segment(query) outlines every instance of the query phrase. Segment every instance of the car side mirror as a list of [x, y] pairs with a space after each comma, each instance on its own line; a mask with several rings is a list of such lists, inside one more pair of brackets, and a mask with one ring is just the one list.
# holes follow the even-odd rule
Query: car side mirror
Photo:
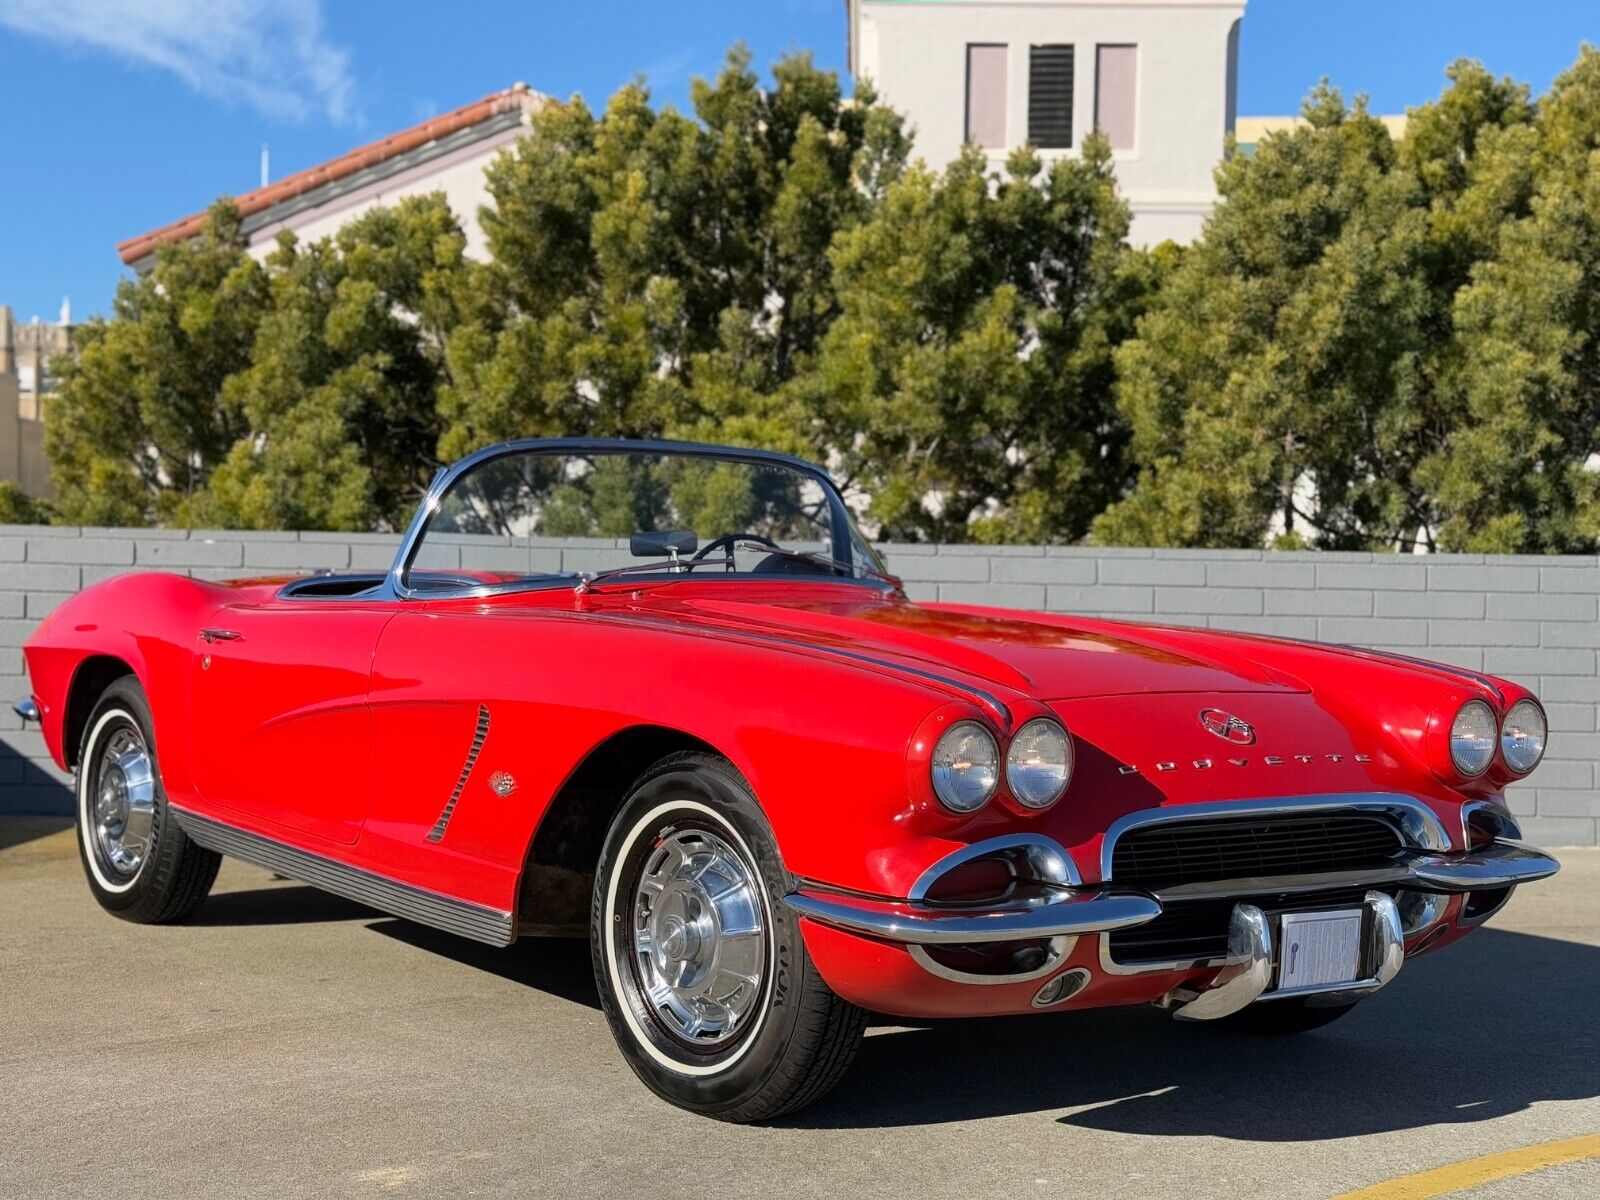
[[653, 558], [668, 557], [675, 561], [680, 556], [694, 553], [698, 546], [697, 536], [691, 531], [685, 530], [637, 532], [630, 536], [630, 551], [633, 556]]

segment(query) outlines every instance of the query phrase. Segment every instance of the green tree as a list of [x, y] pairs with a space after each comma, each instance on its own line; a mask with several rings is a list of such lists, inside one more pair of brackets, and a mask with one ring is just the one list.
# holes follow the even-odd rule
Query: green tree
[[237, 440], [204, 489], [179, 511], [185, 523], [232, 527], [356, 529], [403, 526], [438, 463], [435, 453], [441, 429], [437, 406], [446, 337], [470, 295], [461, 229], [440, 195], [405, 198], [393, 208], [375, 208], [339, 229], [333, 238], [302, 245], [285, 233], [268, 259], [269, 307], [261, 316], [249, 363], [223, 381], [219, 407], [250, 434]]
[[825, 442], [834, 448], [846, 484], [871, 496], [871, 517], [894, 539], [1074, 541], [1123, 486], [1125, 430], [1113, 403], [1113, 352], [1128, 335], [1171, 250], [1154, 257], [1127, 249], [1128, 211], [1116, 192], [1109, 149], [1102, 137], [1089, 138], [1079, 158], [1061, 159], [1046, 172], [1031, 149], [1013, 153], [1002, 176], [991, 175], [982, 153], [970, 149], [940, 175], [920, 166], [891, 181], [869, 220], [836, 236], [832, 256], [842, 310], [823, 340], [815, 372], [793, 389], [823, 418]]
[[302, 246], [286, 234], [263, 264], [247, 255], [236, 208], [217, 204], [196, 240], [160, 250], [151, 274], [120, 286], [112, 320], [92, 322], [79, 333], [75, 354], [56, 365], [62, 385], [50, 404], [46, 433], [60, 520], [101, 524], [168, 523], [217, 526], [356, 529], [403, 524], [432, 474], [441, 425], [436, 406], [447, 333], [476, 302], [463, 256], [464, 236], [442, 197], [429, 195], [368, 212], [324, 240]]
[[0, 524], [44, 524], [48, 518], [50, 509], [47, 503], [30, 499], [14, 481], [0, 481]]
[[[1359, 102], [1352, 110], [1325, 84], [1307, 100], [1302, 128], [1268, 138], [1252, 157], [1235, 156], [1218, 170], [1222, 203], [1119, 360], [1118, 400], [1133, 428], [1138, 480], [1131, 493], [1096, 520], [1093, 535], [1102, 542], [1159, 545], [1314, 545], [1329, 548], [1410, 548], [1419, 537], [1431, 547], [1460, 548], [1458, 502], [1440, 481], [1466, 464], [1461, 454], [1477, 426], [1465, 381], [1470, 374], [1457, 331], [1463, 290], [1501, 248], [1507, 227], [1529, 211], [1535, 127], [1526, 89], [1463, 61], [1449, 71], [1451, 84], [1438, 101], [1413, 111], [1398, 146]], [[1472, 469], [1507, 470], [1480, 458]]]
[[598, 118], [578, 98], [536, 114], [529, 135], [488, 172], [493, 205], [481, 214], [494, 260], [477, 271], [472, 294], [489, 298], [449, 338], [449, 380], [441, 392], [442, 456], [451, 458], [498, 439], [531, 435], [701, 436], [815, 452], [817, 431], [785, 394], [785, 385], [805, 372], [838, 308], [828, 251], [836, 232], [859, 222], [901, 169], [908, 145], [897, 117], [864, 91], [845, 103], [835, 75], [817, 70], [805, 54], [778, 63], [771, 88], [762, 89], [743, 50], [734, 50], [717, 80], [693, 85], [694, 120], [669, 108], [656, 112], [641, 84], [623, 88]]
[[1576, 64], [1556, 81], [1524, 136], [1500, 138], [1481, 145], [1472, 165], [1491, 198], [1477, 207], [1503, 217], [1487, 244], [1488, 252], [1455, 298], [1453, 368], [1446, 385], [1462, 416], [1445, 444], [1419, 464], [1418, 474], [1436, 494], [1441, 517], [1440, 545], [1447, 549], [1486, 552], [1593, 552], [1600, 535], [1600, 476], [1592, 465], [1600, 447], [1600, 51], [1585, 46]]
[[227, 379], [248, 363], [258, 327], [269, 303], [267, 273], [245, 253], [237, 210], [222, 202], [213, 208], [201, 234], [190, 243], [161, 249], [148, 276], [119, 285], [110, 321], [94, 320], [77, 331], [75, 353], [55, 364], [60, 390], [47, 404], [46, 449], [51, 462], [57, 516], [63, 521], [110, 525], [137, 525], [170, 520], [206, 486], [212, 472], [247, 429], [238, 413], [217, 402]]

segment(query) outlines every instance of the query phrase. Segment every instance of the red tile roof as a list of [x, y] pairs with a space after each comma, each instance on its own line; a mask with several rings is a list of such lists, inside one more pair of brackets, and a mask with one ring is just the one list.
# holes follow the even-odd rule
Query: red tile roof
[[[464, 106], [348, 152], [336, 158], [235, 197], [233, 202], [243, 216], [248, 216], [302, 194], [509, 111], [534, 109], [544, 98], [522, 82]], [[203, 211], [119, 243], [116, 250], [124, 263], [133, 265], [162, 245], [183, 242], [201, 231], [206, 215]]]

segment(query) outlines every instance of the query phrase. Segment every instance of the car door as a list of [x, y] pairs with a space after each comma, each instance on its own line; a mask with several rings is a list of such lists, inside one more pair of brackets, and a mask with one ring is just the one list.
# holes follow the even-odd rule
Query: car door
[[246, 817], [270, 836], [274, 828], [335, 844], [355, 843], [372, 798], [373, 740], [368, 695], [373, 655], [380, 633], [395, 612], [392, 604], [384, 601], [275, 599], [263, 604], [229, 604], [215, 611], [197, 631], [190, 724], [195, 788], [208, 804]]

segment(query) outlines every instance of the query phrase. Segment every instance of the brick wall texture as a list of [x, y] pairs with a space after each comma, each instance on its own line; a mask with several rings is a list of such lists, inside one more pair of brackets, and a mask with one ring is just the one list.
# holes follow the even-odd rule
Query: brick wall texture
[[[1528, 783], [1507, 794], [1529, 840], [1548, 846], [1596, 845], [1600, 811], [1596, 759], [1600, 757], [1600, 672], [1600, 557], [1387, 556], [1362, 554], [890, 545], [884, 553], [912, 597], [1230, 629], [1386, 649], [1498, 674], [1533, 687], [1545, 703], [1552, 729], [1550, 755]], [[121, 572], [162, 569], [207, 578], [325, 569], [381, 569], [389, 564], [397, 540], [391, 536], [280, 532], [227, 532], [0, 526], [0, 740], [0, 814], [70, 812], [68, 782], [48, 759], [40, 735], [11, 714], [10, 701], [28, 694], [19, 647], [42, 617], [76, 590]], [[597, 547], [566, 542], [533, 547], [541, 565], [593, 570]]]

